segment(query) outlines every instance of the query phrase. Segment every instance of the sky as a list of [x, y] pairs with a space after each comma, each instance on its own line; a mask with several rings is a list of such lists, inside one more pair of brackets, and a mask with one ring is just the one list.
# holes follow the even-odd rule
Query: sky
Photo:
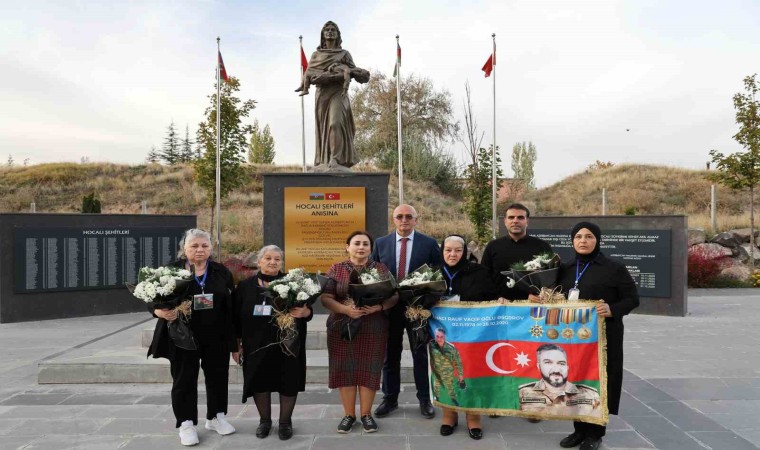
[[[596, 162], [663, 164], [694, 169], [703, 169], [712, 148], [727, 153], [742, 150], [731, 138], [738, 131], [731, 97], [743, 89], [742, 78], [760, 71], [760, 2], [749, 0], [560, 0], [426, 1], [381, 0], [316, 2], [296, 1], [19, 1], [0, 0], [0, 157], [33, 164], [68, 160], [141, 164], [152, 146], [160, 147], [172, 120], [183, 136], [187, 125], [193, 137], [214, 90], [217, 35], [228, 74], [241, 79], [240, 97], [258, 102], [250, 117], [271, 128], [278, 164], [301, 164], [301, 100], [294, 90], [299, 84], [299, 34], [308, 58], [318, 44], [320, 28], [328, 19], [336, 22], [357, 66], [392, 76], [398, 33], [402, 50], [402, 77], [411, 74], [431, 79], [436, 89], [450, 92], [457, 121], [463, 124], [464, 85], [470, 82], [475, 119], [487, 145], [494, 137], [494, 84], [481, 70], [492, 50], [492, 33], [496, 33], [495, 139], [502, 152], [505, 175], [510, 176], [511, 147], [517, 142], [532, 141], [537, 148], [536, 185], [545, 187]], [[314, 160], [314, 90], [304, 101], [307, 163]], [[463, 163], [466, 149], [454, 141], [445, 147]]]

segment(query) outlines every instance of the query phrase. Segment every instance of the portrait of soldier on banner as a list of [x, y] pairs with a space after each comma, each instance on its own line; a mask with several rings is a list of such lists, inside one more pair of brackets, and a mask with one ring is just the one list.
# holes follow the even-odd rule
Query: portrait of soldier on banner
[[569, 365], [566, 351], [558, 345], [547, 343], [539, 346], [536, 352], [537, 365], [541, 375], [541, 379], [535, 382], [524, 384], [519, 387], [519, 399], [521, 411], [538, 413], [544, 415], [583, 416], [602, 416], [601, 400], [598, 390], [593, 387], [583, 384], [575, 384], [568, 381]]
[[[464, 377], [464, 371], [461, 358], [459, 353], [455, 346], [446, 341], [446, 331], [442, 328], [437, 328], [434, 336], [434, 340], [429, 343], [430, 360], [432, 375], [431, 385], [435, 400], [439, 402], [448, 403], [454, 406], [460, 406], [457, 397], [457, 390], [466, 390], [466, 383]], [[444, 397], [448, 397], [448, 402]]]

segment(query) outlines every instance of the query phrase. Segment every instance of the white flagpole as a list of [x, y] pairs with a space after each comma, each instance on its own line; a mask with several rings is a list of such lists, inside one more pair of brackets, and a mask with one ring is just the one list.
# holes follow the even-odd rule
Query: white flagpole
[[220, 130], [221, 122], [220, 117], [221, 111], [220, 111], [221, 75], [221, 67], [219, 59], [220, 51], [220, 38], [217, 37], [218, 54], [217, 55], [217, 113], [216, 117], [217, 121], [216, 152], [216, 169], [215, 204], [216, 240], [216, 250], [217, 254], [221, 259], [220, 205], [220, 192], [221, 182], [220, 159]]
[[[301, 105], [302, 125], [302, 173], [307, 171], [306, 165], [305, 146], [305, 123], [304, 102], [304, 98], [302, 95], [300, 98]], [[299, 63], [301, 76], [301, 80], [303, 78], [304, 72], [300, 59], [303, 52], [302, 39], [302, 35], [299, 35], [299, 41], [301, 54], [299, 54]]]
[[498, 227], [497, 215], [496, 192], [497, 183], [496, 170], [497, 161], [496, 160], [496, 85], [495, 42], [495, 33], [492, 34], [493, 44], [492, 60], [493, 82], [493, 109], [492, 158], [492, 230], [493, 238], [496, 239]]
[[397, 45], [396, 75], [397, 93], [397, 117], [398, 139], [398, 178], [399, 186], [398, 190], [399, 200], [399, 204], [404, 204], [403, 179], [403, 163], [402, 140], [401, 104], [400, 80], [401, 76], [400, 71], [400, 63], [398, 55], [399, 43], [399, 35], [396, 35]]

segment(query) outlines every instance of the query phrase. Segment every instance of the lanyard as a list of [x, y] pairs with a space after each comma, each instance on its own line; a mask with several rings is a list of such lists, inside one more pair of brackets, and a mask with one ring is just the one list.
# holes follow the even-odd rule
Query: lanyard
[[455, 272], [452, 276], [449, 272], [445, 266], [442, 267], [442, 268], [449, 281], [448, 294], [450, 295], [452, 292], [453, 284], [453, 280], [459, 272]]
[[591, 262], [592, 261], [588, 261], [584, 266], [583, 269], [582, 269], [579, 274], [580, 261], [576, 260], [576, 275], [574, 287], [577, 289], [578, 288], [578, 284], [581, 278], [586, 270], [589, 266]]
[[207, 275], [208, 275], [208, 268], [207, 266], [206, 270], [203, 275], [202, 279], [199, 279], [197, 275], [194, 275], [195, 280], [200, 287], [201, 287], [202, 293], [206, 294], [205, 293], [204, 289]]

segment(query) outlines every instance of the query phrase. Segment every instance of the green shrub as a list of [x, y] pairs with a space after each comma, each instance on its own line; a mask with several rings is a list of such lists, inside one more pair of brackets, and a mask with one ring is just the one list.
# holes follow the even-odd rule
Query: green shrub
[[84, 213], [101, 213], [101, 203], [99, 199], [95, 198], [95, 194], [93, 191], [92, 193], [83, 197], [82, 203], [82, 207], [81, 212]]
[[637, 208], [633, 206], [629, 206], [624, 209], [624, 214], [629, 216], [636, 215], [637, 211]]
[[[404, 176], [414, 180], [431, 182], [448, 195], [457, 195], [461, 194], [461, 188], [457, 182], [457, 165], [452, 155], [441, 150], [431, 148], [430, 144], [418, 137], [409, 137], [403, 144], [403, 166]], [[398, 174], [398, 150], [394, 148], [385, 148], [380, 154], [377, 165], [383, 169]]]

